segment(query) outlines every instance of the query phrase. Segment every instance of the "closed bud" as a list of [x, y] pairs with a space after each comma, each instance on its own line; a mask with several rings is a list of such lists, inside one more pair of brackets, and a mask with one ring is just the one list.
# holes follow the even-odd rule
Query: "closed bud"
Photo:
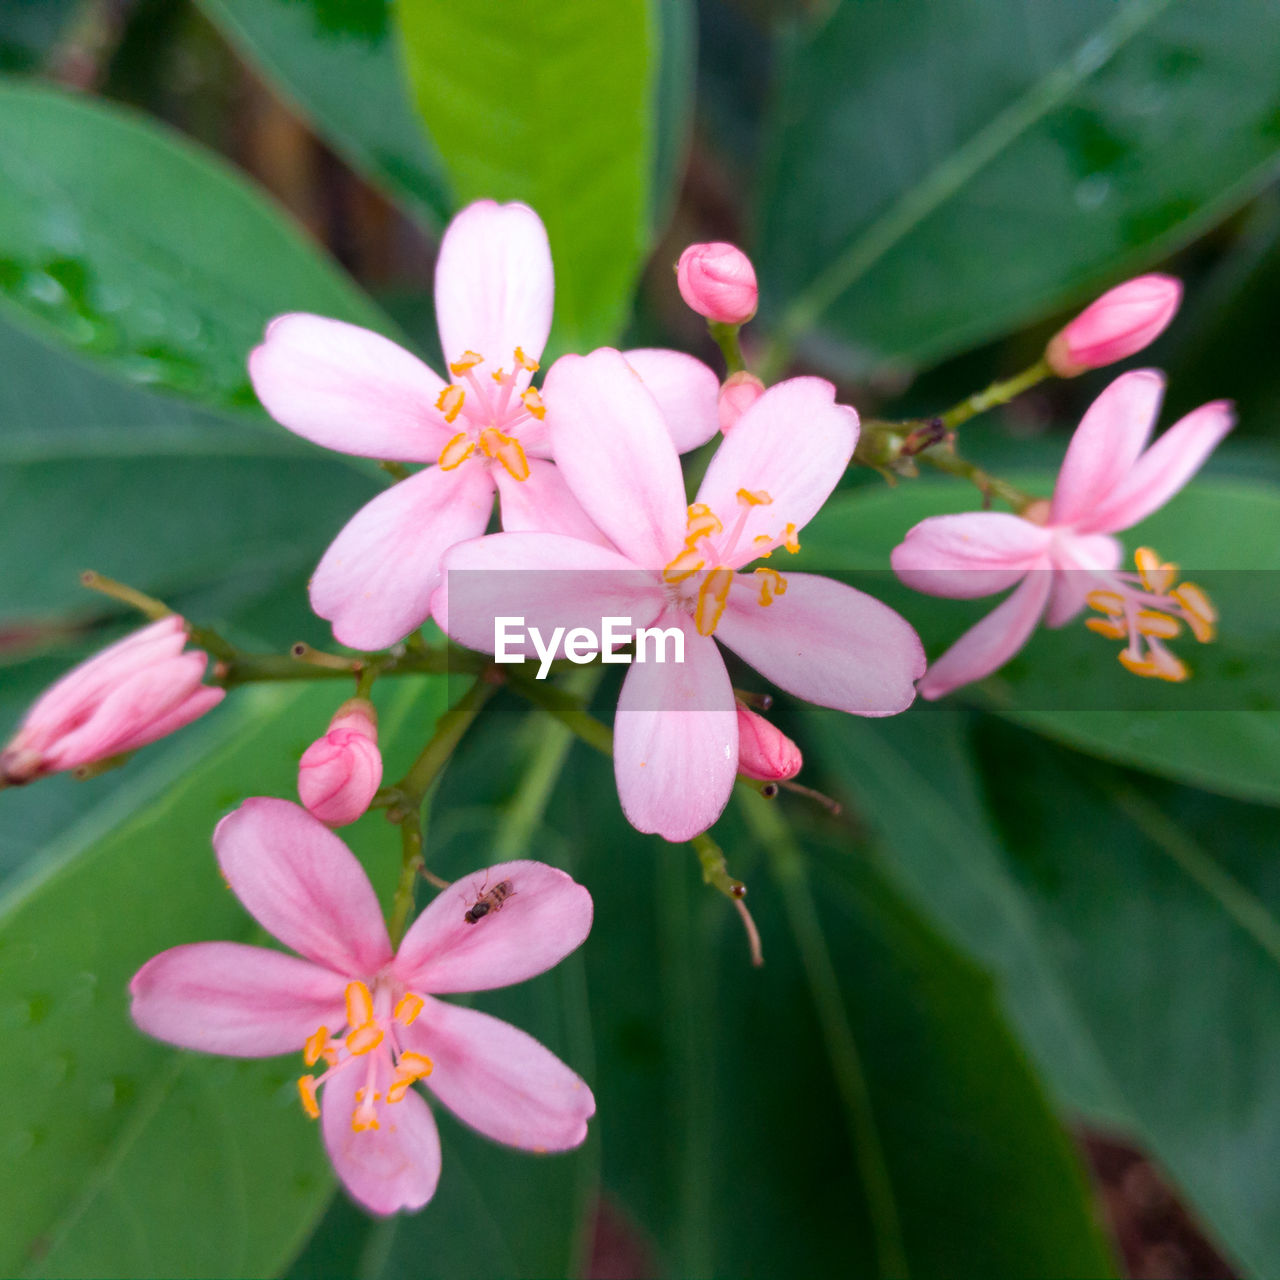
[[750, 320], [757, 310], [758, 289], [754, 268], [745, 253], [725, 241], [690, 245], [682, 254], [677, 265], [677, 283], [683, 299], [694, 311], [711, 321], [725, 324], [738, 325]]
[[765, 718], [738, 703], [736, 705], [739, 739], [739, 772], [750, 778], [771, 782], [784, 781], [796, 777], [803, 763], [801, 752], [795, 743]]
[[333, 718], [326, 734], [308, 747], [299, 762], [298, 791], [303, 804], [316, 818], [330, 826], [345, 826], [355, 821], [366, 812], [382, 781], [382, 760], [377, 745], [376, 711], [366, 699], [355, 698], [342, 705]]
[[1126, 282], [1106, 292], [1054, 336], [1046, 347], [1045, 358], [1051, 369], [1061, 377], [1073, 377], [1088, 370], [1112, 364], [1145, 348], [1167, 327], [1180, 305], [1183, 285], [1176, 278], [1160, 274], [1149, 274]]
[[757, 376], [745, 371], [739, 371], [728, 378], [720, 390], [718, 402], [718, 415], [721, 432], [726, 434], [765, 391], [764, 384]]

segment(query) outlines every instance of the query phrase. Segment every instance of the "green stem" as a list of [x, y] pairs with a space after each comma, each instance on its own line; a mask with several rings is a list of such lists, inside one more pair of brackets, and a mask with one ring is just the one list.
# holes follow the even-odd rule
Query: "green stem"
[[708, 321], [708, 331], [723, 353], [728, 374], [745, 371], [746, 367], [739, 340], [740, 325], [712, 321]]
[[602, 754], [613, 755], [613, 730], [585, 710], [581, 699], [555, 685], [542, 681], [521, 677], [513, 674], [508, 676], [508, 686], [516, 693], [549, 714], [577, 737]]
[[402, 860], [400, 877], [393, 901], [388, 928], [392, 946], [397, 947], [402, 939], [414, 901], [417, 878], [424, 866], [421, 808], [415, 808], [406, 812], [400, 823], [402, 842]]
[[105, 595], [138, 611], [153, 621], [159, 620], [173, 615], [174, 611], [161, 601], [124, 584], [91, 570], [85, 570], [80, 577], [81, 584], [85, 587]]
[[991, 409], [1008, 403], [1022, 393], [1048, 377], [1056, 376], [1042, 357], [1029, 368], [1010, 378], [994, 382], [982, 391], [974, 393], [939, 416], [942, 426], [949, 432], [974, 417]]
[[305, 645], [301, 653], [296, 645], [294, 652], [288, 655], [246, 653], [237, 651], [220, 663], [211, 682], [228, 689], [249, 683], [318, 680], [350, 678], [374, 663], [378, 677], [414, 674], [477, 674], [489, 666], [489, 659], [482, 655], [451, 646], [438, 648], [406, 648], [403, 652], [369, 659], [365, 661], [320, 653]]
[[996, 497], [1009, 504], [1019, 513], [1038, 500], [1033, 495], [994, 476], [949, 450], [928, 450], [918, 455], [919, 461], [935, 469], [969, 481], [981, 491], [985, 501]]

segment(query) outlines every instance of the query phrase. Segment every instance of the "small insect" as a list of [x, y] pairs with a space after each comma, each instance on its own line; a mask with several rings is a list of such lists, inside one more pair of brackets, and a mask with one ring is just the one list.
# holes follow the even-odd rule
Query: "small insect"
[[487, 891], [482, 891], [474, 903], [464, 914], [465, 923], [473, 925], [491, 912], [497, 912], [509, 897], [514, 896], [514, 890], [510, 880], [503, 880]]

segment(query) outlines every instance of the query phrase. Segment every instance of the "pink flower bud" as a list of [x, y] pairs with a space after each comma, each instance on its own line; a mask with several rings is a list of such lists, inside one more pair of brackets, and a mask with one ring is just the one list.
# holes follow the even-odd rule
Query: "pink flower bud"
[[366, 812], [381, 783], [382, 761], [377, 745], [376, 711], [366, 699], [355, 698], [342, 705], [333, 718], [325, 735], [311, 744], [303, 754], [299, 763], [298, 790], [303, 804], [316, 818], [330, 826], [344, 826], [354, 822]]
[[1054, 336], [1046, 347], [1045, 358], [1055, 373], [1062, 377], [1073, 377], [1087, 370], [1104, 366], [1123, 359], [1145, 348], [1168, 326], [1179, 306], [1182, 294], [1181, 281], [1163, 274], [1149, 274], [1126, 282], [1106, 292]]
[[803, 765], [802, 755], [796, 744], [766, 719], [740, 704], [736, 704], [739, 735], [739, 772], [748, 777], [764, 781], [783, 781], [795, 777]]
[[718, 402], [718, 415], [721, 432], [726, 434], [738, 420], [765, 391], [764, 384], [757, 376], [745, 371], [739, 371], [729, 377], [720, 390]]
[[714, 322], [737, 325], [749, 321], [757, 309], [758, 289], [754, 269], [749, 259], [738, 248], [724, 241], [691, 245], [682, 253], [677, 266], [677, 283], [683, 299], [696, 312]]
[[169, 734], [205, 713], [225, 697], [225, 690], [205, 686], [202, 682], [208, 660], [201, 650], [183, 651], [187, 639], [184, 619], [172, 614], [122, 639], [66, 673], [33, 704], [10, 743], [0, 751], [0, 785], [20, 785], [50, 773], [78, 769], [125, 754]]

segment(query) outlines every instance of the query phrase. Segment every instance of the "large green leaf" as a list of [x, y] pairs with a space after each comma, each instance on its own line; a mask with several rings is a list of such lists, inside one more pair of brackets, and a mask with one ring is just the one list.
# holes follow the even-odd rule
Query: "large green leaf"
[[244, 362], [272, 315], [305, 309], [384, 329], [386, 317], [267, 200], [219, 159], [154, 123], [127, 111], [38, 86], [9, 83], [0, 88], [0, 291], [13, 313], [131, 380], [177, 391], [220, 406], [253, 405]]
[[1016, 327], [1142, 266], [1207, 228], [1250, 195], [1274, 171], [1280, 144], [1280, 107], [1271, 52], [1280, 40], [1280, 9], [1265, 0], [1223, 6], [1219, 0], [1032, 0], [995, 0], [978, 6], [963, 0], [871, 0], [831, 7], [830, 16], [786, 40], [779, 73], [772, 160], [762, 203], [764, 296], [790, 337], [821, 331], [842, 344], [843, 359], [863, 364], [930, 361]]
[[555, 347], [583, 349], [616, 339], [625, 321], [631, 290], [647, 247], [653, 136], [657, 26], [648, 0], [558, 0], [533, 6], [513, 6], [498, 0], [476, 0], [464, 5], [427, 0], [398, 6], [411, 76], [422, 116], [441, 153], [458, 199], [524, 200], [535, 208], [547, 226], [556, 268]]
[[413, 109], [394, 39], [388, 0], [347, 0], [337, 5], [328, 0], [199, 0], [204, 11], [356, 168], [409, 208], [430, 228], [438, 228], [448, 219], [450, 203], [442, 164]]

